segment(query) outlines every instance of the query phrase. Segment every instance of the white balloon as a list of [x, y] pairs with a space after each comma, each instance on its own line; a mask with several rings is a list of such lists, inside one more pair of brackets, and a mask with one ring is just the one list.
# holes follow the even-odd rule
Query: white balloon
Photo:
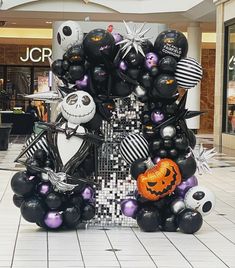
[[72, 46], [77, 44], [81, 44], [83, 41], [83, 32], [78, 22], [74, 21], [66, 21], [60, 25], [58, 29], [57, 36], [57, 41], [61, 48], [65, 51], [71, 47]]
[[61, 111], [63, 116], [68, 122], [76, 125], [80, 125], [82, 123], [86, 123], [90, 121], [94, 116], [96, 111], [96, 106], [94, 101], [91, 95], [84, 91], [79, 91], [81, 90], [68, 94], [61, 103]]
[[186, 192], [186, 194], [184, 200], [186, 207], [194, 209], [200, 212], [202, 215], [203, 216], [210, 214], [213, 209], [215, 205], [215, 196], [212, 191], [207, 188], [203, 186], [195, 186], [191, 188]]

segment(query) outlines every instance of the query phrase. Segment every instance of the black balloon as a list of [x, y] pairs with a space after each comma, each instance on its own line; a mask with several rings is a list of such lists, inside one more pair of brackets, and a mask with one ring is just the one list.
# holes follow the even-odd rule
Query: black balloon
[[165, 149], [161, 149], [157, 152], [157, 156], [159, 156], [161, 158], [166, 158], [167, 156], [167, 151]]
[[62, 65], [62, 67], [66, 72], [69, 68], [70, 64], [68, 60], [63, 60]]
[[153, 83], [153, 77], [149, 74], [151, 73], [145, 72], [147, 73], [144, 73], [141, 75], [139, 81], [140, 79], [140, 84], [143, 86], [147, 88], [151, 88]]
[[82, 219], [86, 221], [89, 220], [91, 220], [95, 215], [95, 206], [89, 203], [88, 204], [87, 203], [83, 209], [82, 214]]
[[194, 149], [196, 145], [196, 137], [194, 133], [190, 128], [188, 131], [189, 145], [192, 149]]
[[37, 175], [41, 172], [36, 169], [39, 167], [40, 167], [40, 165], [38, 161], [32, 158], [28, 158], [26, 161], [26, 165], [27, 173], [30, 175], [36, 176]]
[[155, 208], [142, 208], [141, 210], [137, 212], [136, 218], [138, 226], [144, 231], [147, 232], [153, 232], [159, 229], [159, 226], [161, 219], [160, 215], [157, 209]]
[[71, 203], [72, 204], [75, 206], [80, 208], [82, 206], [83, 202], [83, 197], [79, 194], [80, 195], [75, 194], [73, 196], [72, 194], [69, 198], [69, 200]]
[[141, 46], [145, 55], [150, 52], [153, 52], [154, 51], [154, 47], [151, 41], [147, 39], [148, 40], [146, 40], [143, 42], [142, 42]]
[[167, 74], [159, 74], [161, 75], [157, 76], [154, 82], [154, 87], [151, 91], [151, 93], [152, 97], [157, 98], [171, 98], [177, 91], [177, 82], [174, 76]]
[[82, 79], [85, 73], [85, 70], [83, 66], [81, 65], [71, 65], [69, 68], [68, 73], [66, 73], [66, 77], [70, 83], [75, 83], [77, 79], [78, 80]]
[[40, 166], [44, 166], [45, 163], [47, 159], [47, 154], [45, 150], [41, 149], [37, 149], [34, 153], [33, 158], [38, 162]]
[[58, 59], [54, 61], [53, 60], [52, 67], [52, 71], [56, 76], [60, 77], [64, 75], [65, 74], [65, 70], [63, 68], [63, 60]]
[[178, 155], [178, 151], [175, 149], [173, 148], [168, 151], [168, 155], [172, 158], [176, 158]]
[[132, 89], [131, 85], [130, 85], [127, 83], [121, 80], [117, 81], [116, 81], [112, 90], [112, 95], [122, 97], [126, 97], [132, 93]]
[[163, 142], [163, 147], [166, 149], [171, 149], [173, 147], [173, 143], [171, 139], [164, 139]]
[[149, 146], [149, 150], [152, 155], [154, 155], [160, 150], [163, 145], [163, 140], [161, 139], [155, 139], [151, 142], [150, 142]]
[[165, 73], [174, 74], [175, 70], [176, 70], [177, 62], [174, 57], [168, 56], [166, 56], [162, 58], [159, 63], [159, 68], [161, 71], [161, 72]]
[[142, 173], [144, 173], [147, 169], [148, 168], [145, 161], [146, 161], [146, 158], [142, 158], [138, 159], [131, 164], [130, 172], [133, 179], [137, 180], [138, 176]]
[[104, 62], [104, 55], [108, 56], [111, 59], [113, 59], [115, 55], [115, 40], [111, 33], [105, 30], [101, 29], [94, 29], [87, 34], [84, 39], [83, 42], [84, 49], [89, 61], [95, 64]]
[[83, 45], [75, 45], [68, 49], [67, 53], [66, 51], [66, 56], [69, 61], [74, 64], [74, 63], [79, 64], [83, 64], [85, 60], [85, 55], [84, 50], [82, 46]]
[[180, 231], [184, 232], [182, 233], [192, 234], [196, 232], [201, 228], [203, 221], [202, 215], [197, 211], [192, 209], [186, 208], [188, 209], [185, 209], [178, 214], [178, 223]]
[[105, 66], [96, 66], [92, 69], [91, 73], [92, 77], [94, 80], [95, 81], [101, 83], [106, 81], [108, 77], [108, 74], [104, 67]]
[[49, 193], [46, 198], [45, 201], [45, 202], [50, 209], [55, 209], [59, 208], [62, 204], [62, 200], [60, 195], [56, 193], [52, 192], [53, 193]]
[[173, 232], [177, 231], [178, 227], [176, 215], [172, 214], [168, 214], [170, 215], [166, 215], [164, 218], [162, 225], [163, 230], [167, 232]]
[[178, 164], [181, 174], [183, 180], [185, 180], [192, 176], [193, 176], [197, 169], [197, 165], [195, 160], [193, 156], [188, 156], [190, 157], [178, 157], [180, 158], [176, 159], [176, 163]]
[[26, 196], [30, 195], [33, 191], [35, 187], [36, 183], [36, 178], [32, 176], [33, 177], [28, 176], [25, 172], [18, 172], [12, 177], [11, 182], [11, 187], [14, 193], [18, 195], [25, 196]]
[[171, 103], [173, 104], [167, 104], [164, 109], [166, 114], [171, 115], [172, 115], [176, 114], [178, 107], [176, 103]]
[[156, 39], [154, 45], [154, 49], [155, 53], [159, 55], [161, 57], [167, 56], [171, 56], [175, 58], [178, 62], [181, 58], [183, 58], [187, 55], [188, 47], [188, 43], [186, 38], [183, 33], [180, 32], [175, 30], [167, 30], [162, 32], [161, 32]]
[[20, 207], [24, 200], [24, 197], [19, 195], [14, 194], [13, 197], [13, 202], [16, 207], [20, 208]]
[[45, 210], [43, 205], [40, 200], [34, 197], [23, 202], [20, 209], [21, 211], [21, 213], [24, 219], [30, 222], [41, 222], [45, 214]]
[[188, 148], [189, 144], [188, 140], [185, 135], [181, 135], [174, 138], [174, 140], [175, 148], [179, 150], [186, 150]]
[[131, 50], [125, 57], [125, 60], [129, 68], [130, 67], [136, 67], [142, 64], [143, 64], [144, 60], [143, 54], [142, 56], [140, 53], [136, 53], [136, 51], [135, 50]]
[[79, 208], [72, 206], [74, 207], [70, 207], [66, 208], [63, 214], [64, 218], [64, 222], [66, 226], [70, 228], [74, 228], [80, 223], [81, 213]]
[[149, 70], [151, 76], [155, 77], [156, 76], [159, 74], [159, 70], [158, 67], [155, 66], [153, 67]]
[[139, 69], [129, 68], [127, 71], [127, 75], [131, 77], [132, 79], [137, 80], [138, 77], [140, 73], [140, 70]]

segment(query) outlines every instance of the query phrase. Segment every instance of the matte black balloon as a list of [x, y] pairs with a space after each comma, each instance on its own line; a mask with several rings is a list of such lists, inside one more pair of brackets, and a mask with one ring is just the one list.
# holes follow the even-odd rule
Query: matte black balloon
[[30, 176], [31, 175], [35, 176], [39, 174], [40, 172], [35, 169], [36, 168], [40, 167], [40, 166], [39, 162], [32, 158], [28, 158], [26, 161], [27, 167], [26, 165], [27, 172]]
[[83, 44], [86, 55], [89, 61], [95, 64], [104, 62], [104, 56], [102, 55], [106, 55], [111, 59], [113, 59], [115, 55], [116, 48], [115, 47], [115, 40], [111, 33], [105, 30], [101, 29], [95, 29], [91, 31], [84, 37]]
[[178, 61], [182, 58], [183, 58], [187, 55], [188, 47], [188, 43], [186, 38], [183, 33], [180, 32], [175, 30], [168, 30], [161, 32], [156, 39], [154, 45], [154, 51], [161, 57], [168, 56], [172, 56]]
[[16, 207], [20, 208], [20, 207], [24, 200], [24, 197], [16, 194], [14, 194], [13, 197], [13, 202]]
[[58, 193], [51, 192], [53, 193], [49, 193], [46, 198], [45, 201], [45, 202], [50, 209], [58, 209], [62, 204], [62, 200], [60, 196], [61, 195], [56, 194]]
[[147, 88], [151, 88], [153, 83], [153, 77], [149, 74], [151, 73], [145, 72], [147, 73], [143, 73], [140, 78], [140, 84], [145, 87]]
[[166, 74], [159, 74], [161, 75], [157, 76], [154, 82], [154, 87], [151, 92], [151, 95], [155, 98], [171, 98], [177, 91], [177, 82], [174, 76]]
[[95, 66], [92, 71], [91, 73], [92, 77], [94, 80], [95, 81], [101, 83], [106, 81], [108, 77], [108, 74], [104, 67], [105, 66]]
[[159, 63], [159, 68], [161, 71], [161, 72], [165, 73], [174, 74], [175, 70], [176, 70], [177, 62], [174, 57], [168, 56], [166, 56], [162, 58]]
[[201, 228], [203, 221], [202, 215], [197, 211], [192, 209], [187, 208], [179, 213], [178, 216], [178, 223], [180, 231], [184, 232], [182, 233], [192, 234], [196, 232]]
[[40, 200], [34, 197], [23, 202], [20, 209], [21, 211], [21, 213], [24, 219], [29, 222], [41, 222], [45, 214], [46, 213], [43, 205]]
[[183, 180], [185, 180], [192, 176], [193, 176], [197, 169], [197, 165], [195, 160], [194, 157], [190, 156], [186, 158], [181, 157], [177, 159], [176, 158], [176, 163], [178, 164], [181, 174]]
[[113, 88], [112, 89], [112, 93], [114, 96], [125, 97], [126, 97], [132, 93], [132, 87], [127, 83], [121, 80], [122, 81], [116, 81]]
[[140, 66], [142, 63], [143, 65], [144, 59], [143, 55], [139, 54], [141, 53], [136, 53], [136, 51], [132, 49], [125, 57], [125, 60], [128, 66], [129, 67], [133, 68], [134, 67]]
[[153, 232], [159, 229], [159, 226], [161, 218], [159, 213], [157, 209], [156, 208], [152, 208], [146, 209], [148, 208], [142, 208], [141, 210], [137, 212], [136, 218], [138, 226], [144, 231], [147, 232]]
[[140, 70], [138, 69], [129, 68], [127, 71], [127, 75], [131, 77], [132, 79], [137, 80], [138, 77], [140, 73]]
[[131, 164], [130, 172], [133, 179], [137, 180], [138, 176], [142, 173], [143, 173], [147, 170], [147, 166], [145, 160], [146, 162], [146, 158], [142, 158], [138, 159]]
[[95, 206], [89, 203], [88, 204], [87, 203], [83, 209], [82, 214], [82, 219], [86, 221], [89, 220], [91, 220], [95, 215]]
[[47, 154], [45, 150], [41, 149], [38, 149], [34, 152], [33, 157], [40, 165], [40, 166], [44, 166], [45, 163], [47, 159]]
[[188, 130], [189, 138], [188, 136], [189, 140], [189, 145], [193, 150], [195, 148], [196, 144], [196, 137], [194, 133], [191, 129]]
[[31, 177], [26, 174], [26, 172], [18, 172], [12, 177], [11, 182], [11, 187], [14, 193], [21, 196], [26, 196], [30, 195], [33, 191], [35, 187], [36, 182], [36, 178], [35, 177]]
[[85, 73], [85, 70], [83, 66], [81, 65], [71, 65], [69, 68], [68, 73], [69, 77], [68, 75], [69, 82], [70, 81], [73, 83], [75, 83], [77, 79], [78, 80], [82, 79]]
[[63, 68], [63, 60], [58, 59], [54, 61], [53, 60], [52, 67], [52, 71], [56, 76], [60, 77], [64, 75], [65, 74], [65, 70]]
[[70, 228], [74, 228], [80, 223], [81, 213], [79, 208], [72, 206], [74, 207], [70, 207], [66, 208], [63, 214], [64, 218], [64, 222], [66, 226]]
[[189, 144], [188, 140], [185, 135], [181, 135], [174, 138], [174, 140], [175, 148], [179, 150], [186, 150], [188, 148]]
[[83, 64], [85, 60], [85, 53], [82, 45], [75, 45], [68, 49], [67, 54], [67, 58], [72, 64], [76, 63], [77, 64]]
[[163, 230], [167, 232], [173, 232], [177, 231], [178, 227], [176, 215], [172, 214], [171, 214], [169, 215], [168, 215], [164, 218], [162, 226]]

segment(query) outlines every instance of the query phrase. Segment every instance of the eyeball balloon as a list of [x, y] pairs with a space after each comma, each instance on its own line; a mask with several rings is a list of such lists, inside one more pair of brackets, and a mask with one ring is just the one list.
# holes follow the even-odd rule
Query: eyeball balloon
[[94, 116], [95, 115], [96, 107], [95, 103], [91, 95], [84, 91], [77, 91], [67, 95], [63, 100], [61, 104], [61, 111], [64, 118], [70, 123], [72, 123], [78, 125], [82, 123], [86, 123], [90, 121]]
[[195, 186], [191, 188], [186, 192], [186, 194], [184, 200], [186, 207], [197, 210], [198, 211], [204, 216], [210, 214], [213, 209], [215, 205], [215, 196], [212, 192], [212, 191], [205, 187], [201, 186]]
[[79, 24], [75, 21], [66, 21], [59, 26], [57, 34], [57, 41], [61, 48], [65, 51], [72, 46], [76, 44], [81, 44], [83, 41], [83, 32]]

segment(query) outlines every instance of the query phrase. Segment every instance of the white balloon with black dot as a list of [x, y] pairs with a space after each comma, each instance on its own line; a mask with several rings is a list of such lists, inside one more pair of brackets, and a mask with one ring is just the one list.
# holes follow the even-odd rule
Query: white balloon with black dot
[[71, 47], [71, 46], [79, 44], [82, 44], [83, 40], [83, 32], [78, 22], [74, 21], [64, 21], [59, 27], [57, 33], [57, 41], [60, 47], [65, 51]]
[[184, 200], [185, 204], [187, 208], [195, 209], [196, 210], [202, 214], [202, 216], [205, 216], [211, 213], [211, 212], [214, 208], [215, 204], [215, 196], [212, 191], [207, 188], [203, 186], [194, 186], [187, 191]]

